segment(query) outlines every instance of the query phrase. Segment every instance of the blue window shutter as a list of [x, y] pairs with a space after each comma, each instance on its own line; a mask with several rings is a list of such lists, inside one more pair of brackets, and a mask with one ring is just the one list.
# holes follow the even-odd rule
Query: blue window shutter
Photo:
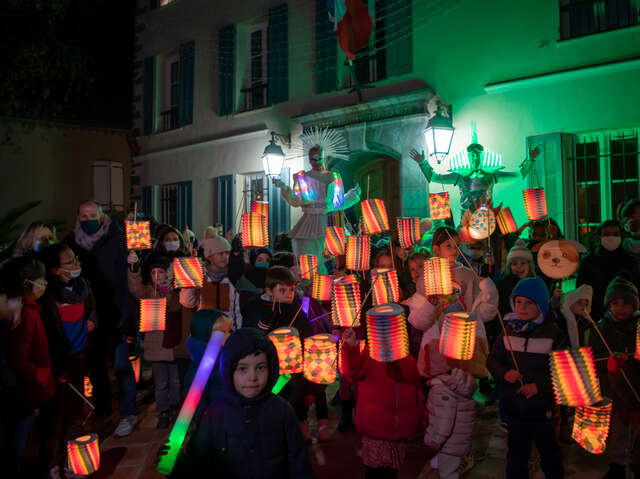
[[217, 185], [218, 199], [217, 197], [218, 210], [217, 214], [218, 222], [222, 224], [225, 232], [234, 227], [234, 184], [233, 175], [225, 175], [217, 178]]
[[218, 37], [218, 91], [219, 95], [218, 106], [218, 112], [219, 116], [232, 114], [234, 110], [235, 58], [235, 45], [236, 29], [235, 25], [229, 25], [219, 30]]
[[[280, 189], [276, 187], [269, 181], [269, 226], [270, 244], [273, 245], [275, 238], [278, 234], [290, 231], [290, 207], [282, 197], [280, 193]], [[289, 186], [290, 168], [282, 168], [280, 179], [285, 185]]]
[[178, 184], [177, 224], [175, 225], [180, 231], [184, 231], [186, 226], [193, 228], [192, 217], [192, 181], [186, 181]]
[[148, 135], [154, 133], [155, 105], [155, 57], [149, 57], [144, 59], [143, 84], [143, 134]]
[[179, 126], [182, 126], [193, 123], [194, 95], [194, 78], [195, 56], [195, 42], [191, 41], [180, 46], [179, 70], [178, 91], [178, 99], [179, 107], [178, 118]]
[[385, 41], [386, 77], [398, 76], [412, 72], [413, 48], [413, 0], [386, 0], [384, 12], [385, 18]]
[[337, 38], [334, 34], [333, 29], [333, 22], [330, 20], [326, 4], [326, 0], [316, 0], [315, 13], [315, 33], [314, 37], [315, 53], [315, 61], [314, 65], [315, 79], [315, 93], [323, 93], [333, 91], [337, 89]]
[[141, 211], [147, 218], [153, 216], [153, 186], [143, 186], [141, 189]]
[[267, 32], [267, 47], [268, 51], [267, 55], [268, 69], [268, 104], [273, 104], [286, 101], [288, 100], [288, 6], [286, 3], [269, 9], [269, 18]]

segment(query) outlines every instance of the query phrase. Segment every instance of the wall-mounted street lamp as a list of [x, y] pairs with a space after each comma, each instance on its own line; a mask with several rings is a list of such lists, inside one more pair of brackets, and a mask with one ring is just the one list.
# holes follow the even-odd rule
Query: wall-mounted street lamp
[[271, 139], [269, 143], [266, 147], [262, 156], [263, 167], [265, 175], [271, 177], [279, 177], [282, 169], [285, 158], [285, 155], [281, 147], [276, 142], [276, 138], [282, 143], [291, 144], [291, 138], [290, 134], [286, 135], [282, 135], [271, 131]]

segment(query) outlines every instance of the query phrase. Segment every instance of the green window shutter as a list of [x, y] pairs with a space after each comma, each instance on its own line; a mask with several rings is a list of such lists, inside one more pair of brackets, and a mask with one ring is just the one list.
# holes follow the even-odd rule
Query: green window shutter
[[288, 100], [288, 6], [286, 3], [269, 9], [269, 18], [267, 30], [267, 38], [268, 88], [268, 104], [273, 104], [286, 101]]
[[314, 66], [315, 78], [315, 93], [321, 93], [335, 91], [337, 87], [337, 38], [334, 34], [333, 29], [333, 22], [330, 20], [325, 0], [316, 0], [315, 17], [315, 34], [314, 38], [315, 48], [315, 62]]
[[412, 72], [413, 48], [413, 0], [386, 0], [385, 4], [386, 19], [385, 17], [386, 75], [388, 77], [398, 76]]
[[155, 103], [155, 57], [149, 57], [144, 59], [143, 82], [143, 134], [148, 135], [154, 133]]
[[175, 225], [180, 231], [184, 231], [186, 226], [193, 228], [192, 217], [192, 181], [186, 181], [178, 184], [177, 220]]
[[[275, 238], [278, 234], [290, 231], [290, 206], [283, 199], [279, 189], [269, 181], [269, 216], [268, 221], [270, 226], [269, 230], [270, 238], [270, 244], [273, 246]], [[280, 179], [285, 185], [289, 186], [290, 178], [290, 168], [282, 168]]]
[[229, 25], [219, 30], [218, 39], [218, 91], [219, 95], [218, 108], [218, 112], [219, 116], [228, 115], [233, 113], [234, 109], [235, 59], [235, 49], [236, 25]]
[[233, 175], [225, 175], [223, 176], [217, 177], [217, 221], [224, 226], [224, 232], [228, 231], [234, 227], [234, 180]]
[[178, 113], [178, 125], [182, 126], [193, 123], [194, 93], [194, 78], [195, 56], [195, 42], [191, 41], [180, 46], [179, 68], [178, 91], [178, 102], [179, 106]]

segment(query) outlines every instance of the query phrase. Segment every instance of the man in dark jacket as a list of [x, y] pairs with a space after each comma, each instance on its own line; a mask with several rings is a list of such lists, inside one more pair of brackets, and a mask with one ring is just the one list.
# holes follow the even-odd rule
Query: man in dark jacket
[[88, 280], [94, 294], [99, 327], [96, 329], [95, 344], [90, 345], [87, 359], [90, 367], [94, 372], [94, 394], [98, 414], [111, 415], [111, 403], [110, 384], [105, 365], [105, 358], [112, 357], [114, 370], [119, 384], [121, 400], [120, 409], [121, 420], [115, 432], [115, 436], [126, 436], [131, 433], [137, 422], [136, 390], [134, 374], [129, 359], [129, 344], [132, 344], [136, 329], [134, 301], [127, 287], [127, 259], [126, 238], [119, 226], [103, 213], [101, 207], [92, 200], [79, 205], [77, 222], [74, 231], [66, 240], [82, 264], [83, 276]]

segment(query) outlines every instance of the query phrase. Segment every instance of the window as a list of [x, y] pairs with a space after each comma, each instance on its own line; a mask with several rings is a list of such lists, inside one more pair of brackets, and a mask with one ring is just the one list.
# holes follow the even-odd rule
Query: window
[[267, 106], [267, 24], [260, 24], [249, 28], [247, 34], [247, 50], [246, 54], [247, 62], [247, 67], [245, 85], [241, 90], [244, 102], [243, 109], [245, 111], [251, 110]]
[[121, 162], [106, 160], [97, 160], [92, 163], [94, 184], [93, 187], [93, 199], [106, 211], [122, 211], [124, 208], [124, 187], [123, 166]]
[[369, 45], [365, 46], [356, 54], [356, 58], [354, 62], [354, 69], [359, 84], [371, 83], [386, 79], [386, 45], [385, 26], [386, 22], [385, 9], [385, 0], [370, 0], [369, 7], [373, 22], [373, 30]]
[[192, 185], [191, 181], [160, 185], [160, 222], [169, 224], [177, 228], [181, 231], [184, 231], [186, 226], [193, 226], [192, 221]]
[[163, 68], [162, 89], [163, 93], [160, 125], [162, 131], [166, 131], [179, 128], [179, 57], [177, 53], [173, 53], [164, 56], [163, 60]]
[[577, 198], [578, 222], [579, 234], [580, 238], [592, 231], [601, 223], [600, 196], [600, 162], [598, 146], [598, 142], [586, 142], [576, 144], [576, 176]]
[[560, 35], [562, 40], [623, 28], [637, 24], [638, 18], [638, 8], [635, 0], [560, 0]]
[[268, 201], [269, 187], [269, 182], [267, 177], [263, 173], [245, 176], [244, 193], [245, 202], [244, 211], [251, 211], [251, 206], [253, 201]]

